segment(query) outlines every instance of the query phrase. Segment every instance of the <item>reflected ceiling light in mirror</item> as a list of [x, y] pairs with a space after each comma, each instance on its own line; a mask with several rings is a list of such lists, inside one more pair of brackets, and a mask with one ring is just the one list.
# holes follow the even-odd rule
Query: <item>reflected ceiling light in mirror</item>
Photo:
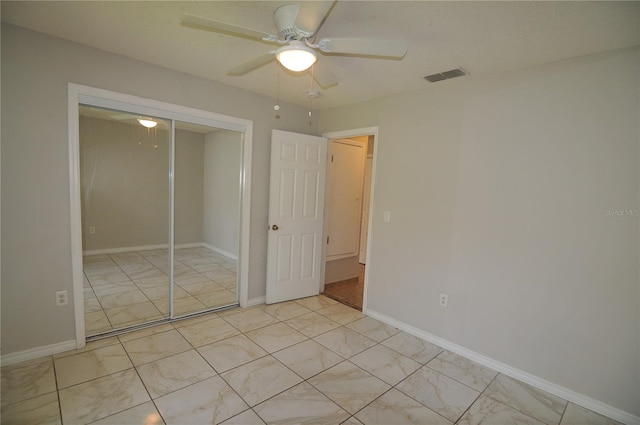
[[137, 121], [143, 126], [147, 128], [153, 128], [159, 123], [150, 119], [144, 119], [138, 118]]

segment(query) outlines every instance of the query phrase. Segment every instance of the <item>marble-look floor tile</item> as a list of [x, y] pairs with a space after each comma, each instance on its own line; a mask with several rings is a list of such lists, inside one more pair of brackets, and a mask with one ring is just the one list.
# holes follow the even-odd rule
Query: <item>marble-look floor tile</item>
[[205, 321], [189, 325], [179, 327], [178, 330], [184, 337], [190, 343], [195, 347], [198, 347], [228, 338], [240, 334], [240, 332], [229, 324], [223, 319], [218, 317], [214, 317]]
[[514, 408], [547, 424], [558, 424], [565, 409], [566, 405], [566, 401], [558, 397], [506, 376], [500, 373], [497, 378], [490, 384], [484, 394], [494, 399]]
[[53, 361], [51, 356], [45, 357], [2, 367], [0, 376], [1, 394], [1, 401], [3, 405], [17, 402], [32, 398], [56, 391], [56, 385], [54, 371]]
[[208, 278], [216, 281], [229, 278], [236, 277], [236, 273], [233, 272], [227, 269], [218, 269], [213, 271], [203, 272], [202, 274]]
[[[168, 286], [158, 286], [154, 287], [140, 289], [148, 298], [154, 302], [161, 299], [165, 299], [167, 307], [160, 309], [162, 311], [168, 311], [168, 304], [169, 290]], [[173, 289], [173, 294], [174, 300], [177, 299], [188, 297], [191, 295], [180, 287], [175, 285]]]
[[120, 283], [122, 282], [131, 283], [129, 276], [123, 272], [118, 268], [118, 271], [114, 271], [106, 273], [100, 274], [96, 274], [92, 275], [87, 272], [87, 277], [91, 285], [95, 287], [110, 284]]
[[106, 315], [102, 309], [94, 312], [85, 313], [84, 317], [85, 325], [85, 331], [86, 335], [94, 335], [103, 332], [108, 331], [113, 329], [113, 328]]
[[128, 280], [109, 283], [98, 284], [91, 282], [91, 285], [96, 296], [99, 297], [119, 293], [133, 291], [138, 289], [134, 283], [126, 277]]
[[426, 363], [443, 351], [441, 347], [430, 343], [414, 336], [408, 334], [404, 332], [401, 332], [382, 342], [382, 345], [386, 346], [422, 364]]
[[339, 303], [316, 311], [319, 314], [329, 318], [334, 321], [339, 323], [343, 325], [355, 321], [364, 317], [361, 312], [345, 305]]
[[109, 375], [64, 389], [59, 390], [59, 394], [63, 423], [70, 424], [85, 424], [109, 416], [150, 400], [146, 390], [137, 374], [132, 368], [124, 371]]
[[46, 394], [8, 405], [3, 404], [0, 411], [0, 415], [3, 424], [12, 425], [61, 425], [60, 411], [57, 391]]
[[442, 425], [451, 425], [451, 422], [409, 397], [395, 389], [391, 389], [355, 415], [364, 424], [389, 424]]
[[259, 345], [265, 350], [270, 353], [283, 349], [303, 341], [308, 338], [292, 328], [283, 323], [277, 323], [272, 325], [267, 326], [251, 331], [245, 333], [245, 335]]
[[338, 328], [315, 337], [314, 340], [319, 343], [345, 358], [348, 358], [353, 356], [376, 344], [374, 341], [356, 332], [344, 327]]
[[256, 310], [264, 310], [267, 304], [257, 304], [252, 306], [243, 308], [238, 306], [229, 308], [216, 313], [221, 317], [225, 317], [248, 312]]
[[153, 399], [200, 381], [216, 376], [216, 372], [212, 368], [195, 350], [191, 350], [139, 366], [137, 370], [144, 384]]
[[84, 267], [84, 273], [90, 281], [92, 278], [107, 275], [118, 273], [122, 273], [122, 269], [118, 265], [114, 263], [110, 264], [106, 264], [106, 262], [104, 266], [97, 266], [95, 262], [94, 264], [87, 264], [87, 267]]
[[423, 367], [398, 384], [396, 388], [452, 422], [456, 422], [465, 411], [476, 399], [480, 393], [460, 383], [425, 366]]
[[283, 391], [301, 382], [303, 380], [272, 357], [267, 356], [243, 365], [222, 374], [221, 375], [233, 388], [250, 406], [254, 406]]
[[226, 289], [221, 285], [211, 280], [205, 280], [205, 281], [180, 285], [183, 289], [191, 295], [196, 296], [218, 291]]
[[353, 416], [351, 417], [341, 424], [342, 425], [365, 425], [355, 417]]
[[209, 308], [219, 307], [238, 303], [237, 295], [235, 291], [231, 291], [224, 289], [222, 290], [208, 293], [196, 296], [199, 301]]
[[192, 347], [177, 330], [171, 330], [169, 331], [156, 334], [123, 342], [122, 344], [129, 355], [134, 365], [138, 366], [142, 364], [147, 363], [192, 349]]
[[264, 425], [264, 422], [253, 410], [249, 409], [244, 412], [237, 415], [227, 420], [222, 423], [224, 425]]
[[382, 322], [370, 317], [364, 317], [345, 325], [345, 326], [378, 342], [385, 340], [401, 331]]
[[133, 304], [141, 303], [149, 300], [144, 293], [138, 289], [106, 295], [98, 296], [98, 299], [103, 309], [109, 309], [117, 307], [126, 306]]
[[246, 332], [276, 323], [278, 323], [278, 320], [268, 314], [261, 309], [252, 309], [250, 310], [243, 311], [236, 314], [224, 315], [223, 318], [234, 327], [242, 332]]
[[129, 332], [123, 333], [113, 338], [117, 338], [121, 342], [129, 341], [140, 338], [174, 330], [174, 326], [168, 322], [164, 324], [159, 324], [151, 326], [141, 329]]
[[182, 286], [190, 284], [202, 283], [211, 282], [211, 279], [203, 274], [197, 272], [193, 270], [185, 273], [182, 273], [174, 276], [174, 282]]
[[338, 302], [322, 295], [310, 297], [294, 300], [299, 304], [312, 311], [318, 310], [324, 308], [337, 304]]
[[309, 337], [314, 337], [342, 326], [340, 324], [329, 319], [314, 312], [310, 312], [285, 321], [286, 324], [297, 330], [301, 333]]
[[199, 347], [198, 350], [200, 353], [218, 373], [221, 373], [262, 357], [266, 356], [268, 353], [244, 335], [239, 335]]
[[106, 309], [104, 311], [114, 328], [144, 323], [165, 317], [165, 315], [161, 313], [151, 301], [146, 301], [144, 302]]
[[91, 425], [135, 425], [139, 424], [148, 425], [166, 425], [152, 401], [150, 401], [139, 405], [91, 423]]
[[[134, 281], [138, 279], [143, 279], [147, 278], [156, 277], [167, 276], [164, 272], [150, 263], [145, 264], [127, 265], [121, 267], [130, 278]], [[131, 269], [131, 271], [128, 270]]]
[[140, 262], [132, 262], [125, 264], [119, 267], [126, 273], [129, 274], [142, 271], [157, 269], [157, 268], [153, 266], [150, 262], [143, 258]]
[[307, 340], [300, 343], [275, 353], [272, 355], [304, 379], [307, 379], [343, 361], [344, 359], [330, 350], [312, 340]]
[[59, 389], [64, 388], [127, 369], [133, 367], [126, 352], [120, 344], [107, 345], [108, 346], [65, 357], [55, 359], [56, 377]]
[[[480, 396], [478, 399], [469, 409], [458, 422], [459, 425], [505, 424], [532, 425], [544, 425], [543, 423], [512, 408], [506, 405], [485, 396]], [[583, 422], [579, 425], [586, 425]]]
[[376, 345], [358, 354], [349, 360], [392, 386], [396, 384], [421, 367], [421, 364], [395, 351], [381, 345]]
[[310, 312], [310, 310], [304, 307], [298, 303], [294, 301], [285, 302], [269, 305], [265, 307], [264, 311], [269, 314], [282, 321], [284, 321]]
[[488, 368], [456, 354], [445, 350], [435, 358], [428, 362], [427, 366], [449, 377], [474, 389], [481, 392], [490, 384], [493, 379], [497, 376], [498, 372]]
[[102, 311], [102, 307], [100, 303], [96, 297], [95, 296], [91, 298], [84, 297], [84, 310], [85, 314], [95, 312]]
[[307, 383], [304, 382], [262, 403], [254, 408], [256, 412], [266, 423], [271, 424], [285, 425], [289, 424], [293, 425], [315, 423], [328, 425], [333, 424], [338, 425], [348, 418], [349, 414], [313, 387]]
[[234, 278], [229, 278], [221, 279], [216, 281], [226, 289], [231, 290], [237, 290], [238, 282], [237, 277], [232, 277]]
[[[202, 303], [194, 297], [190, 296], [185, 297], [179, 298], [174, 299], [174, 315], [177, 316], [203, 311], [208, 308]], [[154, 303], [159, 310], [165, 315], [169, 316], [169, 303], [168, 299], [159, 299], [154, 301]]]
[[220, 377], [216, 376], [163, 396], [155, 400], [159, 410], [168, 425], [207, 424], [217, 424], [242, 412], [248, 408], [246, 404]]
[[308, 382], [350, 413], [353, 414], [374, 400], [382, 394], [391, 388], [390, 386], [352, 363], [345, 361], [309, 379]]
[[169, 284], [169, 280], [167, 274], [162, 275], [154, 276], [135, 279], [134, 282], [137, 287], [142, 290], [157, 287], [163, 287], [167, 288]]
[[560, 424], [561, 425], [620, 425], [619, 423], [587, 409], [572, 403], [568, 403]]

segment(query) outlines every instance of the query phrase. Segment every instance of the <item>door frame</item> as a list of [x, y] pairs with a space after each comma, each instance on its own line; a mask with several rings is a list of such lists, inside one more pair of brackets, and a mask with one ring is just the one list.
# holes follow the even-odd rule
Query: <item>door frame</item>
[[[366, 262], [364, 279], [363, 302], [362, 312], [366, 315], [368, 296], [368, 284], [370, 272], [371, 258], [371, 248], [373, 240], [373, 222], [374, 198], [376, 179], [377, 161], [380, 141], [379, 136], [379, 126], [360, 128], [339, 131], [327, 132], [323, 133], [322, 137], [329, 139], [329, 142], [334, 139], [341, 139], [360, 136], [373, 136], [374, 144], [373, 154], [372, 173], [369, 204], [369, 214], [367, 230], [368, 236], [366, 247]], [[326, 263], [326, 244], [323, 244], [322, 256], [320, 292], [323, 292], [325, 283]], [[323, 238], [326, 240], [327, 223], [327, 211], [325, 208], [325, 226]], [[325, 204], [327, 194], [325, 188]], [[326, 150], [328, 155], [329, 149]]]
[[[253, 121], [170, 103], [68, 82], [68, 101], [67, 105], [68, 115], [70, 208], [70, 231], [72, 280], [76, 338], [76, 345], [79, 349], [86, 344], [84, 313], [81, 210], [79, 132], [79, 104], [85, 104], [170, 119], [212, 126], [223, 129], [237, 131], [243, 134], [243, 148], [240, 180], [241, 190], [240, 220], [238, 301], [241, 307], [246, 307], [248, 303], [248, 293], [251, 193], [252, 148], [253, 138]], [[173, 220], [170, 220], [170, 238], [173, 238]], [[170, 202], [173, 210], [173, 193]]]

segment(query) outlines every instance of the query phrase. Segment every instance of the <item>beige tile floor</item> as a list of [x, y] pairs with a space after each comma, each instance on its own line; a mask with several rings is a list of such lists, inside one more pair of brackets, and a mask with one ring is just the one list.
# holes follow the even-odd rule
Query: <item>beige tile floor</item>
[[[125, 253], [85, 256], [83, 260], [84, 278], [85, 331], [87, 337], [148, 322], [167, 317], [169, 312], [168, 264], [168, 254], [166, 249], [159, 249]], [[237, 303], [237, 262], [203, 247], [176, 249], [174, 256], [174, 309], [175, 317]]]
[[161, 325], [92, 342], [82, 349], [2, 367], [2, 424], [168, 424], [351, 424], [490, 424], [565, 425], [616, 424], [611, 420], [477, 364], [467, 359], [393, 328], [323, 296], [269, 305], [261, 305], [246, 309], [237, 308]]

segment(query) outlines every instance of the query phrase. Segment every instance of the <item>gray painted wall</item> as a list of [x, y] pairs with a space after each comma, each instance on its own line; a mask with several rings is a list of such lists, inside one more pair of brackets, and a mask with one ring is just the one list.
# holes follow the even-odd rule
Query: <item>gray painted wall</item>
[[[321, 130], [325, 132], [379, 125], [378, 158], [374, 194], [372, 245], [369, 267], [369, 308], [476, 352], [634, 414], [640, 414], [640, 332], [639, 225], [639, 130], [640, 56], [637, 50], [624, 50], [505, 74], [495, 78], [468, 77], [434, 85], [428, 90], [322, 111]], [[439, 307], [439, 293], [449, 294], [449, 308]], [[383, 223], [384, 210], [392, 212], [392, 222]]]
[[[166, 130], [157, 130], [155, 135], [138, 125], [86, 117], [80, 117], [80, 160], [83, 232], [83, 251], [168, 244], [169, 224], [169, 135]], [[176, 130], [175, 165], [175, 235], [177, 244], [203, 242], [203, 171], [204, 136], [195, 132]], [[89, 231], [90, 226], [96, 228], [93, 235]]]

